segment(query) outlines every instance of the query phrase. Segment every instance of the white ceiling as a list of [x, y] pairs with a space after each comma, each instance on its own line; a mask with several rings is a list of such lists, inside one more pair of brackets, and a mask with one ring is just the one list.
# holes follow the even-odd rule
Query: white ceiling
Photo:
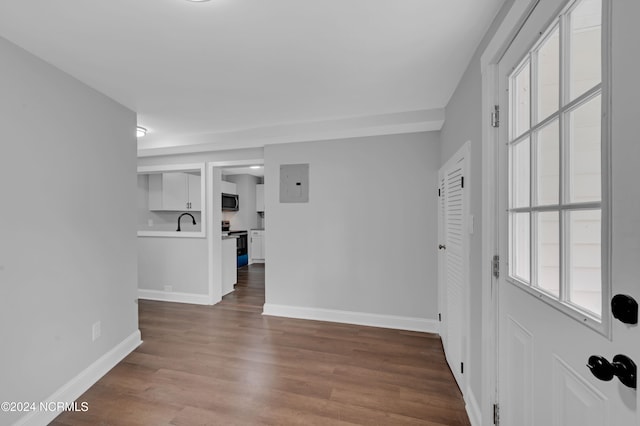
[[303, 134], [358, 135], [374, 131], [391, 133], [439, 128], [443, 121], [443, 109], [448, 101], [481, 38], [504, 0], [213, 0], [199, 4], [182, 0], [1, 0], [0, 5], [0, 35], [40, 57], [137, 112], [139, 125], [149, 128], [148, 136], [139, 140], [139, 149], [206, 146], [230, 148], [303, 138]]

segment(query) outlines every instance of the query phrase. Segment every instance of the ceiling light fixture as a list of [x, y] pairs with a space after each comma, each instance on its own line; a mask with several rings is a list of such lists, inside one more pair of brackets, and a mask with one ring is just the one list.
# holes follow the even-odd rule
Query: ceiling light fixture
[[259, 169], [263, 167], [259, 165], [254, 165], [249, 167], [251, 168], [249, 169]]
[[147, 131], [147, 129], [143, 127], [139, 126], [137, 126], [136, 131], [136, 136], [139, 138], [143, 137], [146, 135]]

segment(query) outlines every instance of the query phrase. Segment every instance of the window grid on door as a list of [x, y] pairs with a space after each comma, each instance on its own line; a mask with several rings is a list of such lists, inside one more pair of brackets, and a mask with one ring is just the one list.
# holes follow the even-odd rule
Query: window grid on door
[[536, 291], [546, 300], [580, 312], [597, 321], [601, 319], [604, 276], [606, 258], [602, 254], [602, 236], [607, 229], [603, 220], [602, 185], [602, 151], [607, 141], [602, 138], [602, 118], [605, 105], [602, 101], [602, 0], [575, 0], [570, 2], [545, 31], [509, 76], [509, 112], [508, 116], [509, 154], [509, 275], [511, 281]]

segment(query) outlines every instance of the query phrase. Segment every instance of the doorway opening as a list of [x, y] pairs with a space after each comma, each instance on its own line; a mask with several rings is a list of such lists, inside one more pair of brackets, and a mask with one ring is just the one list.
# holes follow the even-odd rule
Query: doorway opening
[[264, 159], [248, 159], [235, 161], [213, 162], [208, 164], [208, 182], [210, 206], [210, 218], [211, 228], [209, 241], [210, 265], [209, 281], [212, 304], [218, 303], [225, 296], [234, 292], [242, 274], [252, 265], [265, 262], [264, 237], [265, 231], [264, 198]]

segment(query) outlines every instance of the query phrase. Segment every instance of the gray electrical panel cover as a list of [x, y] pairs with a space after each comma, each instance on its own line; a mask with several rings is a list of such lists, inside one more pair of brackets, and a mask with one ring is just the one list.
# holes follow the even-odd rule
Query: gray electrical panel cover
[[309, 164], [289, 164], [280, 166], [280, 203], [307, 203], [309, 200]]

